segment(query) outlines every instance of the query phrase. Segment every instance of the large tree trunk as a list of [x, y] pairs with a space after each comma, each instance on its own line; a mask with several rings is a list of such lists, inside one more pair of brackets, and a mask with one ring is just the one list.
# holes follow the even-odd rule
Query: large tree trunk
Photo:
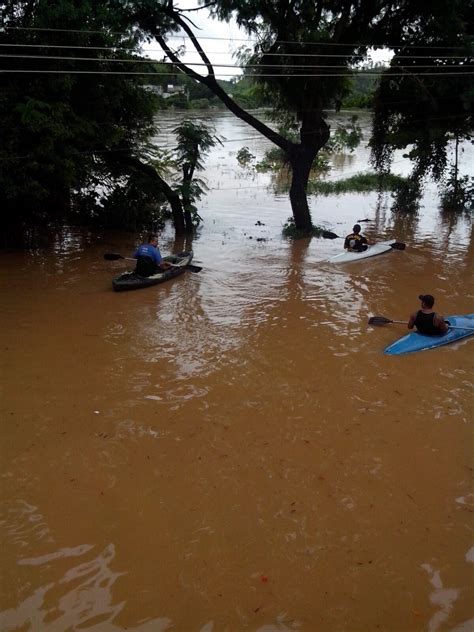
[[170, 204], [172, 213], [174, 227], [177, 234], [183, 234], [185, 231], [185, 225], [183, 209], [181, 201], [178, 194], [175, 192], [165, 183], [167, 186], [162, 188], [162, 191], [167, 198]]
[[311, 111], [308, 116], [303, 117], [300, 133], [301, 143], [297, 145], [293, 144], [287, 153], [292, 169], [292, 180], [290, 190], [290, 200], [296, 228], [304, 232], [311, 232], [312, 222], [307, 197], [307, 185], [313, 163], [320, 149], [325, 145], [329, 138], [329, 127], [320, 114]]
[[296, 228], [304, 232], [310, 232], [312, 227], [312, 222], [308, 203], [306, 190], [313, 159], [310, 160], [306, 159], [298, 152], [294, 158], [290, 158], [290, 162], [292, 170], [292, 178], [289, 196]]
[[311, 109], [309, 101], [307, 109], [303, 114], [300, 135], [301, 143], [294, 143], [283, 136], [245, 110], [232, 99], [219, 84], [216, 78], [212, 64], [200, 45], [189, 25], [171, 5], [163, 10], [170, 17], [186, 32], [207, 68], [208, 76], [203, 76], [187, 66], [181, 61], [176, 53], [171, 50], [159, 30], [153, 24], [151, 31], [167, 56], [178, 68], [190, 77], [209, 88], [222, 102], [233, 113], [271, 141], [287, 154], [293, 172], [290, 199], [296, 227], [301, 230], [310, 233], [312, 224], [307, 198], [306, 188], [312, 163], [319, 150], [323, 147], [329, 138], [329, 127], [322, 117], [321, 105], [317, 98]]
[[184, 212], [185, 229], [187, 233], [191, 233], [194, 231], [194, 227], [192, 218], [191, 209], [192, 204], [190, 196], [190, 190], [194, 173], [194, 166], [186, 162], [183, 166], [182, 200], [182, 204]]
[[190, 201], [183, 200], [184, 217], [185, 227], [186, 232], [190, 234], [194, 231], [194, 225], [192, 220], [192, 216], [190, 208]]

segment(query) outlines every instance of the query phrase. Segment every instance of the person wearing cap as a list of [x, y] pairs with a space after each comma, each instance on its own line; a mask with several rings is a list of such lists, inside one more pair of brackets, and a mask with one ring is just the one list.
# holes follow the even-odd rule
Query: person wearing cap
[[416, 326], [418, 332], [424, 335], [441, 335], [447, 332], [449, 327], [441, 315], [433, 311], [433, 308], [435, 300], [432, 295], [426, 294], [418, 297], [421, 302], [421, 309], [411, 315], [408, 322], [408, 328], [411, 329]]
[[360, 234], [361, 227], [358, 223], [353, 226], [353, 232], [345, 238], [344, 249], [355, 252], [362, 252], [367, 250], [368, 245], [368, 241], [364, 236]]

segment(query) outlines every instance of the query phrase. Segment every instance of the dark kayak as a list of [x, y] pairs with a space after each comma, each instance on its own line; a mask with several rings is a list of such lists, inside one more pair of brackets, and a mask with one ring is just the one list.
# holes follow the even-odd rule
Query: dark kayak
[[176, 266], [166, 270], [161, 271], [151, 276], [145, 277], [139, 275], [132, 271], [125, 272], [112, 281], [114, 291], [126, 291], [144, 288], [159, 284], [183, 274], [193, 258], [193, 251], [183, 252], [177, 255], [169, 255], [162, 258]]
[[417, 332], [410, 333], [404, 336], [385, 348], [384, 353], [390, 355], [400, 355], [425, 350], [452, 343], [463, 338], [474, 335], [474, 314], [448, 316], [444, 318], [449, 324], [455, 328], [448, 330], [445, 334], [434, 336], [429, 336], [421, 334]]

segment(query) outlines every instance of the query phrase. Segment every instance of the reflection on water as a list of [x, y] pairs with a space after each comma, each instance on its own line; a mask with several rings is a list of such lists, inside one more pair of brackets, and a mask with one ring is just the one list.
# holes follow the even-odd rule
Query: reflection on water
[[[25, 547], [33, 540], [45, 540], [51, 542], [50, 531], [43, 517], [39, 512], [37, 507], [23, 500], [18, 500], [13, 507], [6, 510], [2, 516], [1, 523], [4, 530], [19, 548]], [[6, 472], [3, 477], [8, 478], [12, 476], [10, 472]]]
[[439, 571], [435, 571], [429, 564], [423, 564], [422, 567], [426, 570], [430, 577], [430, 582], [435, 589], [430, 596], [430, 601], [438, 607], [439, 609], [432, 617], [428, 623], [428, 632], [435, 632], [440, 629], [440, 627], [449, 617], [450, 612], [453, 607], [453, 602], [455, 602], [459, 594], [459, 590], [453, 589], [445, 589], [441, 580]]
[[[3, 631], [16, 630], [26, 625], [33, 632], [55, 632], [60, 630], [81, 629], [110, 632], [115, 632], [124, 629], [112, 623], [124, 607], [124, 602], [113, 605], [111, 588], [121, 573], [114, 572], [109, 568], [116, 555], [114, 545], [110, 544], [94, 559], [69, 568], [56, 583], [52, 582], [36, 589], [14, 609], [0, 611], [0, 623]], [[28, 560], [22, 559], [19, 563], [23, 565], [35, 565], [45, 564], [59, 558], [83, 555], [93, 547], [84, 545], [70, 549], [64, 549], [42, 557]], [[166, 618], [158, 618], [127, 629], [137, 632], [163, 632], [171, 627], [171, 621]]]
[[[102, 631], [281, 631], [449, 630], [466, 632], [472, 622], [472, 398], [473, 340], [402, 358], [383, 356], [383, 347], [404, 333], [403, 324], [369, 329], [368, 316], [379, 314], [403, 321], [418, 305], [418, 293], [433, 293], [443, 314], [473, 312], [472, 247], [470, 217], [441, 215], [429, 186], [418, 216], [391, 216], [389, 199], [356, 195], [311, 200], [313, 219], [343, 237], [356, 220], [369, 218], [363, 229], [371, 240], [395, 237], [408, 248], [346, 266], [332, 266], [326, 260], [342, 248], [342, 240], [285, 240], [280, 230], [290, 213], [287, 197], [269, 194], [270, 176], [242, 171], [235, 158], [241, 140], [253, 135], [241, 122], [212, 114], [217, 130], [230, 141], [211, 154], [206, 176], [212, 189], [199, 210], [205, 221], [195, 237], [175, 242], [170, 230], [160, 235], [163, 252], [192, 248], [204, 270], [146, 290], [120, 294], [111, 292], [111, 279], [128, 267], [125, 261], [105, 262], [104, 251], [131, 252], [140, 236], [63, 228], [52, 237], [52, 247], [2, 255], [0, 328], [2, 355], [2, 512], [0, 526], [3, 577], [0, 592], [2, 629], [65, 632], [75, 629]], [[361, 169], [368, 151], [363, 146], [350, 164], [339, 162], [332, 174]], [[267, 141], [245, 140], [252, 153], [262, 157]], [[167, 113], [160, 142], [177, 122]]]

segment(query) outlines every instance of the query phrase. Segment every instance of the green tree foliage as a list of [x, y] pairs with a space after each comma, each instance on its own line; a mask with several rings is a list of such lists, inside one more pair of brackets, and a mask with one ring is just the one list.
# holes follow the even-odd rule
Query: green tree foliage
[[[290, 198], [297, 227], [310, 230], [312, 224], [306, 196], [306, 187], [311, 166], [317, 153], [329, 139], [329, 127], [324, 119], [323, 109], [337, 96], [342, 96], [346, 90], [345, 77], [325, 77], [324, 83], [309, 66], [323, 62], [316, 55], [324, 50], [315, 46], [314, 41], [330, 41], [336, 27], [337, 20], [331, 25], [312, 3], [297, 1], [290, 4], [280, 0], [276, 2], [216, 2], [211, 6], [217, 17], [225, 20], [235, 11], [239, 23], [251, 33], [258, 33], [260, 40], [248, 62], [255, 66], [253, 74], [259, 74], [261, 88], [278, 110], [292, 113], [299, 122], [299, 135], [296, 142], [287, 139], [245, 110], [218, 85], [212, 65], [200, 46], [189, 24], [170, 0], [159, 8], [189, 35], [207, 67], [208, 75], [200, 75], [180, 62], [179, 54], [171, 49], [158, 29], [151, 29], [171, 61], [182, 70], [211, 89], [231, 111], [275, 143], [287, 156], [292, 168], [292, 185], [290, 189]], [[353, 57], [354, 45], [342, 51], [342, 60]], [[144, 29], [150, 29], [151, 17], [148, 13], [148, 21], [141, 23]], [[339, 16], [344, 23], [349, 17], [343, 9]], [[294, 53], [298, 53], [298, 67], [294, 60]], [[274, 76], [270, 81], [267, 76], [271, 71]]]
[[372, 109], [374, 96], [377, 87], [380, 79], [380, 74], [383, 69], [381, 66], [377, 67], [368, 66], [356, 70], [350, 80], [350, 92], [342, 99], [341, 108], [346, 109]]
[[219, 82], [224, 89], [242, 108], [253, 109], [267, 107], [271, 107], [271, 100], [267, 98], [262, 89], [252, 78], [244, 75], [233, 82]]
[[[144, 30], [155, 36], [170, 60], [181, 70], [213, 91], [232, 112], [268, 138], [287, 155], [292, 171], [290, 197], [296, 229], [311, 231], [312, 224], [306, 194], [308, 179], [313, 162], [330, 137], [328, 125], [325, 118], [325, 108], [343, 101], [350, 91], [348, 76], [365, 57], [368, 49], [374, 46], [397, 46], [402, 50], [407, 42], [430, 46], [434, 43], [431, 31], [433, 19], [442, 19], [441, 28], [448, 23], [445, 41], [452, 39], [467, 22], [467, 11], [461, 11], [462, 0], [456, 0], [454, 4], [436, 0], [434, 13], [432, 3], [409, 0], [382, 2], [370, 0], [314, 0], [215, 0], [210, 3], [202, 1], [218, 19], [228, 19], [232, 16], [256, 40], [247, 60], [257, 81], [278, 112], [292, 115], [298, 123], [298, 140], [294, 142], [284, 137], [242, 107], [219, 86], [212, 66], [189, 22], [172, 0], [151, 5], [143, 0], [142, 10], [137, 12], [137, 21]], [[181, 62], [179, 52], [168, 46], [164, 31], [157, 26], [161, 12], [189, 35], [208, 72], [201, 75]]]
[[[140, 3], [120, 0], [58, 0], [12, 1], [0, 2], [1, 23], [0, 40], [11, 53], [4, 65], [6, 72], [0, 74], [0, 117], [2, 121], [0, 151], [0, 203], [4, 212], [3, 243], [20, 242], [26, 226], [64, 220], [135, 229], [162, 221], [163, 202], [169, 202], [176, 232], [190, 231], [199, 218], [194, 204], [206, 186], [193, 175], [202, 167], [201, 160], [215, 140], [204, 125], [187, 122], [178, 129], [178, 158], [171, 159], [148, 143], [155, 130], [154, 116], [161, 99], [150, 86], [185, 85], [185, 94], [178, 95], [186, 106], [189, 99], [217, 99], [208, 88], [189, 78], [169, 63], [144, 62], [141, 52], [143, 34], [135, 28], [131, 12], [140, 9]], [[176, 27], [161, 12], [153, 27], [167, 31]], [[178, 170], [182, 173], [182, 182], [170, 185], [166, 179]], [[157, 73], [145, 78], [137, 74], [144, 71]]]
[[[358, 123], [358, 119], [357, 115], [352, 115], [349, 121], [345, 126], [338, 123], [329, 140], [316, 157], [313, 162], [310, 175], [318, 177], [330, 171], [330, 159], [331, 155], [344, 153], [352, 153], [360, 143], [362, 136], [362, 132]], [[277, 146], [266, 151], [263, 159], [255, 165], [256, 170], [261, 172], [270, 171], [278, 171], [290, 167], [287, 154]], [[297, 132], [291, 128], [291, 123], [289, 123], [287, 129], [279, 128], [279, 133], [295, 143], [297, 140]], [[244, 166], [249, 166], [251, 161], [249, 156], [245, 155], [244, 147], [237, 155], [237, 160]], [[288, 178], [282, 178], [283, 181], [288, 181]]]
[[344, 126], [338, 124], [334, 132], [325, 147], [325, 151], [329, 153], [341, 153], [346, 151], [352, 153], [360, 143], [362, 136], [362, 131], [358, 123], [358, 119], [357, 115], [352, 115], [348, 125]]
[[143, 145], [139, 154], [112, 152], [107, 157], [109, 170], [118, 174], [127, 173], [127, 178], [119, 187], [111, 188], [108, 196], [101, 201], [105, 209], [110, 208], [111, 204], [121, 209], [126, 201], [138, 203], [138, 210], [143, 208], [147, 210], [149, 219], [153, 218], [156, 226], [163, 220], [163, 209], [159, 203], [164, 199], [169, 204], [176, 233], [191, 233], [202, 220], [194, 203], [199, 200], [207, 187], [204, 181], [196, 177], [196, 173], [204, 168], [203, 159], [211, 148], [221, 141], [210, 128], [201, 122], [184, 119], [173, 131], [176, 136], [176, 146], [172, 151], [162, 150], [150, 142]]
[[454, 161], [450, 169], [445, 173], [440, 185], [441, 193], [441, 206], [443, 210], [450, 211], [468, 211], [474, 209], [474, 178], [467, 175], [461, 176], [459, 174], [458, 159], [460, 151], [459, 146], [459, 137], [455, 138], [455, 148]]
[[182, 173], [182, 179], [178, 189], [180, 193], [184, 210], [185, 224], [188, 232], [192, 230], [195, 225], [199, 224], [201, 220], [194, 202], [200, 199], [206, 188], [205, 182], [195, 177], [196, 171], [204, 169], [203, 159], [212, 147], [221, 142], [219, 138], [214, 134], [212, 129], [201, 122], [185, 119], [172, 131], [176, 134], [177, 144], [176, 149], [177, 161]]
[[[455, 160], [457, 161], [457, 144], [460, 140], [469, 139], [473, 130], [474, 90], [472, 79], [474, 4], [461, 0], [447, 3], [443, 0], [436, 0], [425, 7], [401, 3], [399, 8], [400, 24], [394, 23], [387, 36], [400, 45], [392, 47], [395, 54], [388, 69], [383, 75], [374, 99], [375, 115], [372, 143], [374, 164], [382, 172], [388, 172], [395, 150], [408, 148], [407, 155], [413, 163], [413, 170], [409, 181], [399, 190], [395, 203], [395, 208], [408, 210], [417, 208], [425, 176], [431, 176], [438, 182], [452, 182], [453, 175], [445, 181], [445, 176], [450, 167], [448, 163], [448, 149], [456, 144]], [[469, 180], [458, 178], [456, 166], [452, 191], [464, 195]]]
[[[139, 40], [130, 27], [120, 1], [67, 0], [26, 2], [8, 0], [1, 3], [1, 43], [15, 45], [8, 47], [9, 54], [14, 56], [3, 62], [3, 68], [15, 71], [0, 74], [0, 109], [1, 131], [0, 156], [0, 203], [4, 211], [4, 243], [17, 239], [26, 225], [63, 218], [69, 214], [82, 189], [95, 179], [99, 184], [106, 171], [104, 157], [111, 151], [131, 151], [152, 133], [155, 96], [145, 89], [140, 78], [110, 74], [79, 74], [74, 71], [137, 71], [133, 63], [113, 62], [114, 58], [139, 60]], [[78, 204], [74, 214], [89, 213], [90, 204]]]
[[[152, 68], [157, 72], [156, 76], [147, 76], [147, 84], [159, 86], [165, 93], [169, 84], [183, 88], [184, 92], [165, 98], [160, 98], [160, 109], [167, 109], [174, 107], [181, 109], [206, 109], [210, 107], [222, 107], [222, 103], [216, 95], [206, 86], [179, 71], [174, 64], [169, 62], [160, 64], [154, 63]], [[217, 80], [220, 86], [225, 92], [233, 95], [237, 101], [247, 107], [260, 107], [268, 105], [258, 93], [258, 87], [252, 82], [244, 78], [234, 81]]]

